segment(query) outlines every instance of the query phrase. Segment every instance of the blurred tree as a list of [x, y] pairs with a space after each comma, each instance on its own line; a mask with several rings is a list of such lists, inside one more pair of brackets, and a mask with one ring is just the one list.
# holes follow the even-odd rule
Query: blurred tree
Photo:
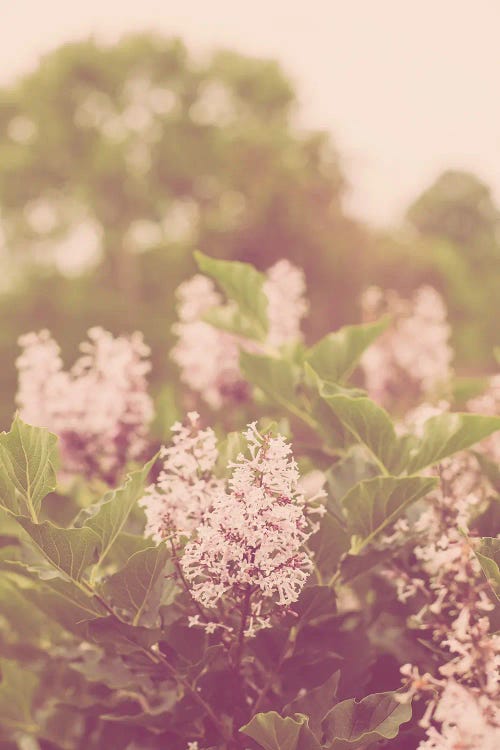
[[456, 330], [456, 344], [459, 361], [467, 361], [479, 368], [493, 364], [493, 347], [499, 343], [498, 322], [500, 318], [500, 305], [498, 293], [500, 282], [500, 212], [492, 198], [490, 188], [473, 174], [460, 171], [445, 171], [410, 207], [407, 214], [408, 221], [417, 231], [426, 248], [423, 254], [424, 264], [440, 278], [438, 283], [445, 295]]
[[446, 239], [459, 247], [476, 263], [487, 263], [494, 259], [498, 260], [500, 256], [500, 212], [494, 204], [489, 187], [471, 173], [459, 171], [445, 171], [410, 207], [407, 215], [410, 222], [422, 236]]
[[[107, 45], [92, 40], [66, 45], [43, 58], [36, 71], [0, 92], [0, 210], [4, 252], [9, 268], [9, 289], [0, 306], [8, 323], [1, 337], [4, 355], [11, 357], [17, 335], [24, 330], [49, 325], [68, 353], [89, 324], [100, 323], [114, 331], [142, 327], [148, 340], [157, 350], [156, 379], [170, 375], [166, 354], [173, 317], [173, 293], [180, 280], [193, 271], [191, 252], [196, 247], [213, 256], [247, 259], [263, 269], [284, 255], [304, 267], [313, 298], [310, 328], [316, 335], [353, 318], [360, 284], [361, 260], [368, 240], [365, 232], [342, 212], [342, 200], [345, 184], [336, 152], [325, 133], [301, 133], [294, 127], [295, 97], [293, 88], [276, 63], [222, 51], [201, 60], [190, 55], [181, 40], [146, 34], [127, 37], [117, 44]], [[11, 367], [0, 376], [5, 403], [11, 398], [15, 376]]]

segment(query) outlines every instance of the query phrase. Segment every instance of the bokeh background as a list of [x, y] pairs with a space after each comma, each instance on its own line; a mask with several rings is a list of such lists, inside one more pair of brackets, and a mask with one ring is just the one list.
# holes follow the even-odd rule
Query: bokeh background
[[3, 429], [13, 416], [18, 336], [28, 330], [50, 328], [70, 362], [88, 327], [99, 324], [116, 333], [141, 329], [153, 350], [153, 391], [178, 378], [169, 356], [176, 286], [194, 271], [192, 251], [198, 248], [213, 256], [249, 261], [264, 269], [284, 255], [305, 269], [312, 304], [306, 332], [310, 339], [360, 317], [359, 296], [368, 285], [376, 284], [406, 293], [426, 281], [443, 293], [453, 326], [457, 373], [480, 376], [494, 369], [493, 349], [499, 343], [500, 295], [500, 69], [497, 39], [500, 11], [498, 2], [343, 2], [260, 0], [247, 4], [186, 0], [182, 3], [87, 0], [78, 4], [48, 0], [20, 0], [2, 7], [0, 39], [0, 422]]

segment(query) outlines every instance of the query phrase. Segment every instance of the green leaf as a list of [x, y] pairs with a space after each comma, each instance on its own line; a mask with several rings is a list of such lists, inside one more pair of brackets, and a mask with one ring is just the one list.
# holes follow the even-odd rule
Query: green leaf
[[388, 477], [384, 476], [361, 481], [352, 488], [342, 499], [342, 505], [346, 518], [348, 531], [356, 540], [356, 548], [358, 552], [371, 541], [390, 524], [394, 522], [408, 505], [426, 494], [435, 487], [438, 480], [432, 477], [413, 476], [409, 477]]
[[76, 581], [80, 581], [87, 566], [95, 562], [99, 539], [96, 533], [91, 528], [72, 528], [66, 529], [55, 526], [49, 521], [37, 524], [22, 516], [16, 516], [16, 519], [25, 530], [45, 557], [60, 571]]
[[211, 277], [217, 282], [229, 299], [235, 302], [242, 317], [240, 322], [245, 325], [245, 335], [249, 335], [250, 328], [253, 324], [254, 337], [262, 339], [266, 336], [268, 328], [267, 311], [267, 298], [263, 290], [265, 277], [252, 266], [248, 264], [236, 261], [227, 261], [214, 259], [199, 252], [195, 252], [194, 256], [201, 272]]
[[253, 318], [245, 316], [232, 300], [228, 304], [210, 309], [203, 314], [203, 320], [214, 327], [240, 337], [261, 340], [264, 338], [260, 324], [255, 322]]
[[397, 693], [389, 692], [372, 694], [359, 701], [352, 699], [345, 700], [339, 703], [331, 709], [324, 719], [323, 726], [329, 750], [352, 750], [367, 746], [371, 743], [384, 739], [391, 739], [397, 736], [401, 724], [410, 720], [412, 713], [411, 704], [398, 702], [395, 697]]
[[53, 579], [39, 584], [35, 587], [24, 589], [23, 594], [25, 599], [66, 630], [82, 638], [87, 638], [87, 624], [107, 615], [106, 610], [90, 592], [86, 592], [74, 582], [60, 579]]
[[108, 653], [123, 654], [130, 654], [143, 651], [157, 643], [162, 634], [160, 628], [148, 628], [125, 623], [113, 615], [92, 619], [86, 623], [87, 633], [87, 639], [105, 648]]
[[292, 606], [293, 610], [297, 614], [300, 627], [310, 624], [314, 624], [326, 618], [329, 618], [336, 614], [336, 596], [334, 591], [329, 586], [313, 585], [304, 588], [297, 602]]
[[340, 677], [340, 671], [336, 671], [321, 685], [306, 692], [301, 690], [298, 697], [285, 707], [284, 713], [289, 714], [299, 713], [309, 716], [309, 725], [313, 733], [317, 736], [321, 736], [321, 724], [325, 716], [337, 702], [336, 698]]
[[346, 326], [333, 333], [329, 334], [307, 351], [305, 359], [321, 379], [332, 382], [342, 382], [346, 380], [356, 367], [363, 352], [386, 328], [389, 322], [387, 317], [373, 323], [361, 325], [352, 325]]
[[352, 435], [368, 449], [384, 473], [399, 463], [401, 459], [398, 439], [396, 435], [392, 421], [387, 412], [365, 396], [353, 396], [337, 393], [330, 394], [328, 387], [324, 384], [321, 390], [322, 397], [345, 427]]
[[144, 492], [144, 486], [150, 471], [157, 457], [155, 455], [143, 468], [128, 475], [122, 487], [106, 493], [99, 502], [85, 509], [80, 513], [75, 522], [76, 525], [92, 530], [99, 539], [99, 552], [97, 564], [101, 564], [107, 555], [118, 536], [122, 531], [127, 520], [132, 510]]
[[328, 512], [323, 517], [320, 522], [319, 530], [310, 538], [307, 544], [308, 549], [313, 553], [313, 561], [315, 566], [323, 578], [329, 579], [337, 570], [342, 556], [348, 551], [350, 544], [350, 540], [349, 535], [343, 527], [338, 519]]
[[34, 695], [39, 683], [38, 677], [31, 672], [21, 668], [18, 663], [8, 659], [0, 659], [1, 680], [0, 685], [0, 732], [4, 730], [14, 732], [34, 733], [38, 728], [33, 716], [32, 703]]
[[57, 461], [57, 437], [45, 429], [30, 426], [25, 424], [17, 414], [12, 424], [10, 432], [0, 434], [0, 505], [12, 513], [28, 516], [36, 522], [43, 498], [56, 487], [56, 476], [54, 467]]
[[272, 356], [251, 354], [243, 351], [240, 355], [240, 366], [244, 375], [249, 382], [263, 391], [273, 403], [277, 404], [311, 426], [315, 427], [315, 423], [306, 411], [299, 406], [296, 390], [298, 377], [298, 369], [290, 362], [284, 359]]
[[340, 567], [341, 575], [341, 579], [343, 583], [351, 582], [360, 576], [366, 573], [383, 562], [385, 563], [394, 553], [394, 549], [380, 549], [372, 548], [367, 550], [364, 550], [362, 554], [348, 554], [342, 559]]
[[445, 413], [428, 419], [425, 423], [423, 429], [423, 434], [420, 440], [407, 441], [409, 448], [409, 460], [407, 468], [408, 473], [413, 473], [438, 462], [456, 452], [470, 447], [500, 429], [500, 417], [493, 417], [463, 413]]
[[153, 625], [156, 620], [162, 597], [162, 591], [166, 572], [171, 573], [170, 569], [166, 570], [169, 554], [164, 545], [160, 545], [142, 550], [135, 553], [121, 570], [107, 579], [98, 589], [102, 596], [118, 610], [124, 610], [134, 626], [141, 625], [148, 626]]
[[476, 552], [476, 556], [487, 579], [496, 597], [500, 600], [500, 539], [489, 537], [483, 537], [479, 547]]
[[299, 720], [289, 717], [284, 718], [274, 711], [256, 714], [249, 723], [239, 730], [253, 739], [265, 750], [320, 750], [320, 745], [307, 726], [307, 717], [299, 715]]

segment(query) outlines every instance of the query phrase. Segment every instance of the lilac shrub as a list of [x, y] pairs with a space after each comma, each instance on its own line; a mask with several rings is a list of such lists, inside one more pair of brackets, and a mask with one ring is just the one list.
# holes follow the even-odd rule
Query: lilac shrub
[[[193, 410], [170, 426], [169, 437], [156, 455], [149, 428], [154, 412], [147, 386], [150, 353], [140, 334], [115, 337], [100, 328], [92, 329], [73, 368], [65, 370], [58, 346], [46, 330], [20, 339], [18, 408], [11, 430], [0, 437], [0, 750], [383, 750], [496, 750], [500, 745], [500, 516], [498, 375], [459, 412], [455, 403], [448, 324], [442, 298], [429, 287], [420, 288], [410, 300], [372, 289], [364, 299], [367, 323], [341, 328], [308, 347], [299, 329], [307, 308], [303, 273], [284, 259], [263, 274], [246, 265], [195, 255], [201, 273], [180, 287], [174, 356], [184, 385], [203, 402], [202, 416]], [[238, 430], [226, 432], [227, 410]], [[392, 322], [371, 318], [388, 311]], [[183, 387], [177, 394], [178, 405], [187, 401]], [[355, 386], [363, 372], [367, 391]]]

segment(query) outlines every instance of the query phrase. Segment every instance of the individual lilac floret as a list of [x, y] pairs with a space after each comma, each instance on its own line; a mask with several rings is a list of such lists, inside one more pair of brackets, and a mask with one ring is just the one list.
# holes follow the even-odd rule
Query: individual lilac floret
[[176, 542], [181, 535], [189, 536], [202, 522], [204, 515], [211, 506], [216, 496], [224, 491], [224, 482], [213, 475], [218, 456], [216, 437], [211, 428], [201, 429], [199, 425], [199, 414], [190, 411], [185, 424], [175, 423], [172, 427], [173, 438], [171, 446], [162, 448], [163, 467], [155, 484], [151, 485], [139, 503], [144, 508], [146, 515], [146, 536], [151, 536], [157, 544], [164, 540], [170, 539]]
[[365, 352], [361, 361], [366, 387], [371, 398], [386, 407], [397, 406], [405, 410], [424, 399], [432, 398], [440, 388], [450, 380], [453, 351], [449, 344], [451, 329], [447, 321], [447, 312], [443, 300], [437, 291], [429, 286], [421, 286], [410, 299], [403, 299], [394, 291], [385, 292], [375, 287], [368, 289], [362, 297], [363, 316], [367, 321], [372, 320], [385, 313], [391, 315], [392, 321], [389, 327]]
[[282, 436], [261, 436], [253, 423], [245, 434], [248, 444], [249, 458], [240, 454], [233, 466], [233, 471], [227, 490], [217, 494], [194, 538], [186, 546], [181, 562], [183, 572], [195, 600], [204, 607], [213, 608], [223, 599], [232, 601], [237, 608], [247, 607], [248, 613], [245, 634], [250, 637], [256, 630], [269, 624], [271, 614], [278, 608], [286, 609], [296, 601], [312, 569], [312, 563], [303, 546], [312, 532], [304, 511], [304, 499], [298, 487], [299, 473], [289, 445]]
[[88, 341], [80, 345], [81, 355], [69, 371], [64, 370], [59, 347], [46, 330], [21, 336], [19, 343], [23, 350], [17, 361], [19, 380], [16, 400], [22, 417], [27, 423], [47, 428], [59, 436], [63, 476], [68, 478], [79, 475], [89, 478], [98, 478], [112, 485], [129, 461], [142, 458], [147, 442], [147, 430], [153, 415], [152, 402], [147, 392], [147, 374], [150, 368], [149, 351], [140, 333], [116, 337], [98, 327], [88, 330]]
[[205, 314], [223, 303], [212, 281], [201, 275], [197, 275], [180, 285], [177, 291], [178, 303], [178, 321], [173, 327], [174, 334], [179, 338], [171, 356], [180, 368], [182, 381], [192, 390], [200, 395], [209, 406], [217, 410], [229, 401], [245, 401], [249, 396], [249, 387], [242, 376], [239, 366], [240, 349], [256, 353], [262, 352], [270, 347], [278, 347], [301, 339], [301, 321], [308, 309], [305, 299], [305, 282], [303, 272], [288, 261], [284, 259], [277, 262], [267, 271], [263, 289], [268, 301], [267, 313], [269, 326], [267, 337], [264, 344], [225, 332], [212, 326], [202, 319]]

